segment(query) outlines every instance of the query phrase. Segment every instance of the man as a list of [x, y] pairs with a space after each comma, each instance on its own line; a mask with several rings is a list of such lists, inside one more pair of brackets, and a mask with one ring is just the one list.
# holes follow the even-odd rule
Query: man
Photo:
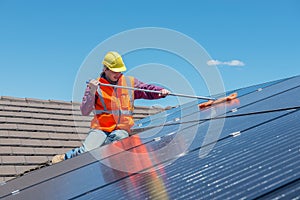
[[[94, 117], [91, 122], [91, 128], [86, 138], [81, 147], [75, 148], [64, 154], [54, 156], [51, 163], [56, 163], [76, 156], [80, 154], [91, 150], [114, 141], [120, 140], [129, 136], [130, 129], [134, 124], [133, 116], [134, 104], [134, 99], [156, 99], [163, 98], [170, 93], [168, 90], [157, 86], [144, 83], [132, 77], [127, 77], [122, 74], [122, 72], [126, 71], [126, 67], [120, 55], [116, 52], [108, 52], [105, 56], [102, 63], [103, 65], [103, 71], [100, 76], [100, 77], [94, 80], [90, 80], [85, 91], [83, 99], [80, 107], [82, 114], [88, 116], [93, 110], [94, 114]], [[155, 93], [133, 90], [126, 89], [118, 87], [106, 86], [100, 84], [107, 84], [121, 86], [138, 88], [148, 90], [160, 91], [160, 93]]]

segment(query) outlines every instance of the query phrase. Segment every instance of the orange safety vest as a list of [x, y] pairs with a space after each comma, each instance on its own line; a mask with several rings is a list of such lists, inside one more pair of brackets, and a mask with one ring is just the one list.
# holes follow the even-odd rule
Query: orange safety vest
[[[116, 88], [109, 86], [101, 86], [101, 84], [96, 93], [95, 104], [94, 117], [91, 123], [91, 128], [95, 129], [99, 129], [107, 132], [111, 132], [117, 129], [125, 130], [130, 133], [130, 129], [134, 124], [133, 116], [134, 104], [134, 91], [128, 89]], [[129, 77], [122, 75], [118, 81], [117, 85], [121, 86], [134, 87], [134, 77]], [[102, 78], [98, 78], [100, 83], [110, 84], [106, 79]]]

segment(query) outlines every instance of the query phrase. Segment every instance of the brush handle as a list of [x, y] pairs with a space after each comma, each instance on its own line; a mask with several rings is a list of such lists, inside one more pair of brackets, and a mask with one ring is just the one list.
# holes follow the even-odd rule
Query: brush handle
[[[150, 92], [152, 93], [163, 94], [159, 91], [150, 90], [144, 89], [136, 88], [125, 86], [114, 85], [112, 84], [99, 83], [99, 85], [103, 86], [107, 86], [116, 88], [127, 89], [137, 91]], [[200, 96], [190, 95], [175, 93], [170, 93], [167, 95], [176, 96], [189, 98], [193, 98], [207, 100], [216, 100], [215, 98], [209, 97]], [[86, 83], [88, 84], [89, 82], [87, 81]]]

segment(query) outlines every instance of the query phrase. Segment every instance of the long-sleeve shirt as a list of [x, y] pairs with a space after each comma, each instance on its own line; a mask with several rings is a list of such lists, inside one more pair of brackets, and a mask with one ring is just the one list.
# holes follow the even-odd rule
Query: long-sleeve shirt
[[[88, 115], [93, 111], [95, 102], [95, 94], [91, 94], [90, 89], [91, 88], [87, 87], [86, 88], [80, 107], [82, 115], [88, 116], [86, 115]], [[134, 93], [134, 99], [157, 99], [162, 98], [159, 94], [155, 93], [139, 91], [135, 90]], [[157, 86], [149, 84], [144, 83], [135, 78], [134, 79], [134, 88], [136, 88], [148, 90], [152, 90], [159, 91], [163, 89], [162, 87]]]

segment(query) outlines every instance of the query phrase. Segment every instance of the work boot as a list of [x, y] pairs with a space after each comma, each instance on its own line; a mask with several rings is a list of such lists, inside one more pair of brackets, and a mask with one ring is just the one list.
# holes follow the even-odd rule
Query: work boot
[[65, 160], [65, 154], [61, 154], [54, 156], [52, 159], [52, 164], [54, 164]]

